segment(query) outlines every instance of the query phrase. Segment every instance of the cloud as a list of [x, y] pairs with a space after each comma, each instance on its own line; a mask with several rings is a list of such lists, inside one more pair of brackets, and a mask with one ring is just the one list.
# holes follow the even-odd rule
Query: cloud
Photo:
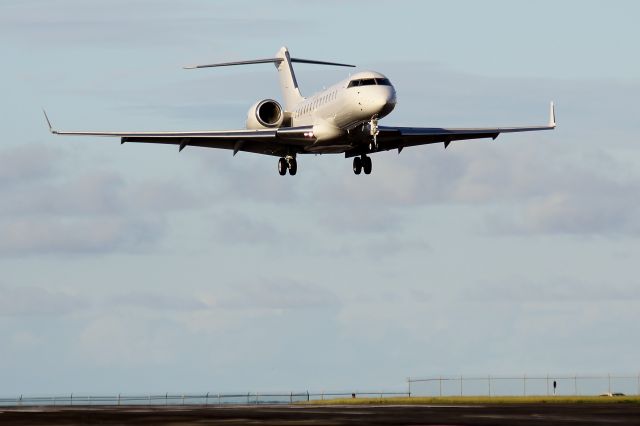
[[73, 219], [41, 217], [17, 218], [3, 221], [0, 225], [0, 252], [10, 255], [59, 254], [77, 254], [102, 253], [114, 251], [128, 251], [133, 252], [149, 248], [162, 237], [164, 230], [163, 222], [151, 220], [138, 220], [104, 216], [98, 217]]
[[215, 241], [227, 244], [265, 244], [277, 242], [281, 243], [288, 237], [271, 223], [263, 219], [264, 215], [254, 218], [240, 211], [227, 211], [219, 214], [213, 218], [213, 230], [212, 237]]
[[0, 151], [0, 197], [2, 205], [0, 212], [0, 253], [8, 255], [106, 253], [120, 250], [132, 252], [151, 249], [160, 241], [166, 232], [166, 215], [172, 212], [186, 210], [202, 206], [207, 197], [199, 197], [178, 182], [163, 179], [158, 181], [133, 181], [116, 172], [107, 170], [78, 171], [62, 167], [67, 158], [52, 150], [38, 146], [25, 145], [15, 148], [11, 147]]
[[0, 153], [0, 191], [8, 185], [23, 184], [27, 182], [44, 178], [53, 174], [55, 169], [54, 163], [60, 159], [60, 153], [41, 144], [35, 145], [24, 145], [5, 148]]
[[[157, 47], [166, 46], [179, 46], [199, 40], [198, 34], [211, 34], [211, 26], [227, 34], [235, 34], [235, 38], [251, 39], [279, 34], [281, 28], [310, 30], [316, 27], [308, 22], [304, 23], [297, 19], [288, 19], [277, 16], [274, 10], [266, 7], [260, 14], [261, 18], [229, 16], [225, 7], [202, 7], [200, 2], [189, 2], [189, 6], [177, 13], [171, 8], [172, 2], [161, 1], [133, 3], [119, 0], [112, 1], [107, 5], [98, 4], [89, 6], [86, 2], [69, 0], [64, 2], [65, 6], [48, 9], [46, 14], [34, 13], [33, 6], [27, 3], [9, 8], [5, 8], [1, 22], [2, 34], [6, 37], [20, 35], [16, 42], [23, 43], [81, 45], [130, 46], [133, 40], [136, 45]], [[74, 10], [73, 14], [69, 14], [69, 10]], [[251, 4], [254, 9], [257, 5]]]
[[180, 341], [179, 332], [173, 322], [156, 318], [148, 318], [143, 316], [120, 312], [118, 315], [106, 314], [91, 319], [83, 328], [74, 344], [77, 350], [99, 365], [136, 366], [151, 364], [164, 364], [173, 360], [179, 348], [175, 343]]
[[46, 179], [42, 179], [27, 186], [23, 181], [22, 190], [11, 188], [2, 193], [7, 207], [0, 215], [15, 214], [23, 215], [44, 214], [59, 216], [77, 216], [120, 215], [145, 212], [164, 212], [191, 208], [200, 204], [200, 199], [180, 184], [169, 181], [153, 181], [131, 182], [118, 173], [111, 171], [95, 171], [74, 176], [50, 176]]
[[56, 316], [72, 314], [87, 308], [88, 304], [86, 299], [77, 295], [61, 291], [50, 290], [42, 287], [28, 286], [21, 286], [0, 284], [0, 316]]
[[[633, 195], [640, 193], [640, 179], [633, 177], [619, 178], [611, 175], [608, 170], [620, 170], [625, 166], [610, 159], [605, 159], [599, 167], [594, 169], [578, 168], [574, 166], [553, 169], [548, 167], [540, 184], [524, 187], [519, 195], [521, 200], [515, 213], [507, 214], [503, 211], [499, 213], [491, 213], [485, 220], [488, 229], [499, 234], [546, 234], [621, 235], [634, 236], [640, 232], [640, 200]], [[536, 169], [541, 169], [545, 166], [541, 163], [534, 165]], [[614, 162], [613, 167], [606, 167], [606, 162]]]
[[631, 282], [612, 279], [605, 282], [601, 282], [586, 280], [580, 280], [569, 277], [560, 277], [549, 280], [540, 281], [519, 277], [514, 277], [498, 281], [480, 282], [472, 288], [464, 290], [463, 300], [476, 301], [483, 303], [490, 302], [524, 303], [541, 304], [571, 303], [626, 302], [640, 300], [640, 286], [636, 285]]
[[228, 309], [254, 309], [279, 310], [329, 308], [339, 306], [339, 301], [336, 295], [322, 286], [294, 281], [285, 278], [277, 280], [273, 279], [263, 280], [254, 283], [239, 285], [234, 289], [233, 293], [221, 298], [216, 306]]
[[389, 208], [370, 209], [365, 206], [344, 204], [346, 205], [327, 206], [324, 215], [320, 217], [319, 224], [337, 233], [386, 233], [401, 228], [403, 224], [401, 218]]
[[175, 295], [171, 295], [154, 292], [149, 292], [135, 291], [113, 296], [105, 305], [109, 307], [120, 307], [143, 308], [154, 310], [167, 311], [196, 311], [210, 308], [210, 305], [204, 301], [196, 297], [192, 297], [186, 294]]

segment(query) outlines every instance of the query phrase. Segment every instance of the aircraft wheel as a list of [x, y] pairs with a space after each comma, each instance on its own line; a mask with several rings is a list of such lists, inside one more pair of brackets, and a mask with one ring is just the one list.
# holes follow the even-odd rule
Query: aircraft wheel
[[354, 157], [353, 162], [353, 172], [357, 175], [359, 175], [361, 173], [362, 169], [362, 161], [360, 157]]
[[368, 156], [364, 156], [362, 159], [362, 166], [365, 174], [369, 175], [371, 173], [372, 169], [372, 161], [370, 157]]
[[296, 158], [290, 158], [289, 161], [288, 165], [289, 173], [291, 176], [296, 175], [297, 171], [297, 162]]
[[281, 176], [283, 176], [286, 174], [288, 167], [286, 160], [284, 158], [280, 158], [278, 162], [278, 171]]

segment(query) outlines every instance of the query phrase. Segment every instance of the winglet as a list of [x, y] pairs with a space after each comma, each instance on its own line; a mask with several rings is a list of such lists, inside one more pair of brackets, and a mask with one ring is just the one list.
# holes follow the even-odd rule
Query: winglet
[[554, 102], [551, 102], [550, 105], [549, 117], [549, 121], [548, 126], [552, 128], [554, 128], [556, 127], [556, 123], [555, 106]]
[[55, 134], [59, 133], [55, 130], [53, 129], [50, 121], [44, 108], [42, 109], [47, 123], [50, 133]]

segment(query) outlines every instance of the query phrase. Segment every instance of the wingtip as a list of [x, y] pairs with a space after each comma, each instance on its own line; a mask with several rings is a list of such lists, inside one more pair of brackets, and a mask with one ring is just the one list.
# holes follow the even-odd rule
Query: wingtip
[[550, 103], [549, 120], [549, 127], [555, 128], [556, 126], [556, 119], [555, 108], [555, 104], [552, 100]]
[[42, 109], [43, 113], [49, 129], [50, 133], [54, 134], [57, 133], [56, 130], [54, 130], [49, 119], [45, 109], [43, 107]]

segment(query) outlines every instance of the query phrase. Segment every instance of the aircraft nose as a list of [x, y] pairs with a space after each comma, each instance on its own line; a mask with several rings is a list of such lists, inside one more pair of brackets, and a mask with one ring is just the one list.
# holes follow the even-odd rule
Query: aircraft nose
[[386, 89], [378, 94], [375, 99], [374, 103], [376, 108], [379, 112], [379, 116], [384, 116], [388, 114], [395, 108], [396, 102], [396, 95], [394, 89]]

